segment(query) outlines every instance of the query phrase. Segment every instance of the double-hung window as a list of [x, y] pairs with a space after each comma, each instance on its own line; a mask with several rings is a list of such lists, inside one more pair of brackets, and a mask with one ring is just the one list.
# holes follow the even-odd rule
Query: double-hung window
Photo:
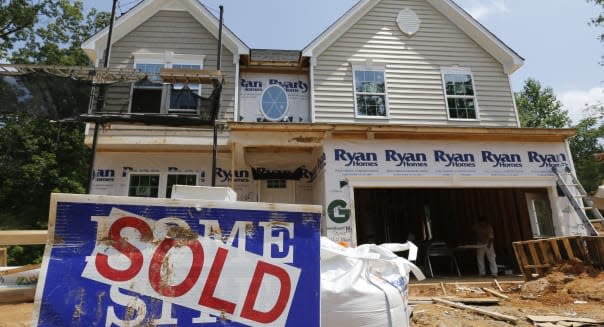
[[[199, 84], [189, 84], [177, 83], [172, 85], [170, 92], [170, 99], [168, 111], [170, 112], [197, 113], [198, 103], [201, 88]], [[197, 70], [201, 69], [201, 65], [189, 64], [172, 64], [171, 68], [178, 69], [184, 69]]]
[[132, 94], [131, 113], [161, 113], [162, 94], [163, 84], [159, 75], [160, 69], [164, 67], [164, 63], [136, 63], [135, 68], [143, 73], [147, 76], [146, 80], [135, 82], [133, 86]]
[[135, 113], [193, 113], [197, 113], [201, 88], [200, 84], [186, 84], [182, 83], [168, 84], [162, 82], [160, 75], [160, 69], [165, 68], [170, 68], [188, 70], [199, 70], [203, 68], [202, 64], [204, 59], [204, 55], [195, 55], [175, 54], [172, 52], [167, 51], [164, 53], [157, 53], [139, 52], [133, 53], [134, 59], [134, 67], [147, 75], [146, 80], [135, 82], [132, 89], [132, 99], [130, 108], [130, 112]]
[[385, 73], [385, 69], [378, 69], [353, 66], [353, 76], [355, 103], [355, 116], [361, 118], [384, 118], [388, 116], [387, 107], [387, 97]]
[[479, 115], [473, 78], [470, 70], [465, 68], [458, 68], [442, 68], [442, 77], [444, 86], [445, 100], [449, 119], [470, 120], [475, 120], [479, 119]]
[[160, 174], [131, 174], [129, 179], [128, 196], [139, 197], [151, 197], [156, 198], [158, 197], [160, 181]]
[[163, 197], [170, 198], [171, 196], [173, 185], [197, 185], [197, 175], [189, 173], [176, 173], [172, 174], [158, 173], [133, 173], [129, 175], [128, 196], [141, 197], [153, 197], [151, 198]]
[[197, 175], [193, 174], [167, 174], [166, 191], [166, 198], [171, 198], [172, 190], [173, 185], [188, 185], [193, 186], [197, 185]]

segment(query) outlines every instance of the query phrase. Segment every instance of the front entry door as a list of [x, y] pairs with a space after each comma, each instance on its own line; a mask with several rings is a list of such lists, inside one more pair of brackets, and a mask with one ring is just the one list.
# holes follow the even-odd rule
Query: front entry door
[[275, 203], [288, 203], [292, 204], [295, 203], [295, 181], [291, 180], [279, 179], [270, 179], [268, 180], [262, 180], [260, 184], [260, 202]]

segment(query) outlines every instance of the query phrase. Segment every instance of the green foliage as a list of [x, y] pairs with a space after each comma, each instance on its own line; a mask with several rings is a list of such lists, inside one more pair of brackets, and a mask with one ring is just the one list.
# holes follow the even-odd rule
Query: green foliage
[[39, 263], [41, 262], [45, 246], [41, 245], [17, 246], [8, 246], [8, 260], [7, 264], [10, 266], [20, 266], [22, 265]]
[[[59, 78], [45, 74], [32, 74], [14, 78], [0, 78], [0, 209], [0, 229], [46, 229], [51, 192], [84, 193], [85, 189], [90, 151], [84, 144], [83, 124], [60, 121], [86, 111], [90, 89], [89, 85], [64, 78]], [[82, 1], [54, 0], [10, 0], [0, 2], [0, 59], [6, 59], [15, 64], [74, 65], [90, 65], [89, 61], [80, 47], [81, 43], [108, 24], [110, 14], [93, 10], [84, 15]], [[39, 262], [43, 250], [42, 246], [9, 246], [9, 264], [16, 265]]]
[[[601, 13], [597, 16], [592, 18], [590, 23], [595, 26], [602, 27], [604, 27], [604, 13]], [[604, 0], [587, 0], [587, 2], [592, 2], [596, 4], [596, 5], [600, 5], [603, 9], [604, 11]], [[604, 42], [604, 32], [602, 33], [601, 33], [599, 37], [602, 42]]]
[[[604, 152], [601, 141], [604, 136], [604, 128], [601, 123], [604, 116], [604, 110], [601, 104], [588, 107], [586, 111], [588, 116], [572, 127], [576, 129], [576, 135], [569, 139], [569, 143], [577, 176], [581, 183], [588, 192], [595, 191], [604, 177], [604, 165], [594, 159], [594, 154]], [[520, 93], [516, 93], [515, 97], [522, 127], [539, 128], [559, 128], [570, 127], [571, 121], [566, 110], [564, 110], [560, 102], [556, 97], [553, 90], [549, 87], [543, 88], [539, 82], [533, 79], [528, 79]]]
[[22, 41], [26, 38], [28, 33], [38, 20], [38, 15], [44, 14], [48, 6], [48, 1], [8, 0], [10, 1], [0, 1], [0, 41], [0, 59], [5, 59], [6, 51], [12, 48], [16, 42]]
[[541, 84], [537, 80], [528, 78], [521, 92], [515, 94], [515, 98], [520, 119], [521, 127], [538, 128], [559, 128], [568, 127], [571, 121], [568, 115], [567, 111], [563, 110], [560, 102], [556, 97], [552, 89], [548, 87], [542, 88]]
[[0, 119], [0, 137], [3, 141], [0, 145], [0, 201], [0, 226], [5, 229], [31, 229], [46, 228], [50, 196], [51, 192], [84, 193], [87, 180], [87, 160], [89, 156], [89, 151], [83, 143], [83, 125], [77, 124], [54, 122], [28, 114], [23, 113], [15, 115], [5, 116]]
[[38, 64], [55, 65], [86, 65], [90, 63], [80, 46], [85, 40], [108, 24], [111, 15], [105, 12], [99, 12], [93, 9], [85, 16], [83, 12], [83, 5], [81, 1], [54, 0], [46, 0], [44, 10], [44, 23], [35, 24], [27, 29], [28, 33], [20, 38], [25, 44], [13, 52], [10, 58], [13, 63], [24, 64], [34, 63]]
[[588, 117], [581, 120], [578, 124], [573, 127], [576, 129], [576, 135], [568, 141], [573, 157], [577, 176], [581, 183], [588, 192], [594, 192], [601, 183], [604, 176], [604, 164], [596, 160], [594, 156], [595, 154], [604, 152], [604, 148], [600, 142], [604, 136], [604, 127], [601, 122], [604, 110], [601, 104], [592, 106], [588, 108], [591, 113]]

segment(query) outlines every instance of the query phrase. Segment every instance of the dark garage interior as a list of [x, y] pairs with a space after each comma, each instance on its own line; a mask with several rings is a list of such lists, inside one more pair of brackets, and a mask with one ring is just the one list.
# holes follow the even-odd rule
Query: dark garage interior
[[[383, 188], [373, 189], [355, 188], [354, 192], [357, 244], [371, 243], [402, 242], [411, 240], [421, 248], [417, 264], [422, 266], [421, 258], [425, 253], [422, 249], [426, 244], [443, 243], [450, 249], [476, 243], [472, 227], [482, 214], [495, 230], [495, 247], [498, 264], [517, 272], [518, 268], [512, 246], [512, 242], [533, 239], [526, 197], [527, 193], [538, 193], [547, 195], [547, 189], [521, 188]], [[474, 250], [454, 252], [462, 275], [477, 274]], [[435, 274], [450, 274], [455, 272], [453, 266], [447, 263], [447, 257], [436, 260]]]

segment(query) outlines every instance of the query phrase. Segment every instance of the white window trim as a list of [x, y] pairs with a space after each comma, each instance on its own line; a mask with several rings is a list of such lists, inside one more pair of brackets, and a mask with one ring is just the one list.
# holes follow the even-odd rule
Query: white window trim
[[[389, 103], [388, 96], [388, 85], [387, 78], [386, 69], [385, 65], [375, 64], [369, 60], [363, 63], [351, 63], [352, 71], [352, 83], [353, 95], [354, 111], [355, 119], [374, 120], [386, 120], [390, 119]], [[383, 72], [384, 76], [384, 85], [385, 111], [386, 111], [384, 116], [375, 116], [359, 115], [358, 110], [357, 101], [356, 80], [355, 71], [374, 71]], [[383, 93], [374, 93], [377, 95], [381, 95]]]
[[[477, 92], [473, 75], [469, 68], [459, 67], [441, 67], [441, 80], [443, 88], [443, 97], [445, 105], [448, 120], [455, 121], [480, 121], [480, 113], [479, 106], [477, 98]], [[476, 116], [476, 118], [457, 118], [451, 117], [450, 112], [448, 105], [448, 97], [446, 87], [445, 74], [459, 74], [470, 75], [473, 89], [474, 93], [473, 97]]]
[[[204, 67], [205, 55], [185, 54], [176, 54], [171, 51], [166, 51], [162, 53], [149, 52], [145, 51], [132, 52], [133, 60], [133, 68], [136, 68], [137, 64], [162, 64], [166, 68], [172, 68], [172, 64], [185, 65], [199, 65], [201, 70]], [[163, 82], [164, 86], [162, 89], [162, 100], [160, 106], [160, 113], [164, 114], [173, 111], [178, 111], [182, 109], [169, 108], [170, 104], [170, 87], [164, 87], [171, 84]], [[132, 108], [132, 100], [134, 89], [134, 82], [131, 87], [129, 104], [128, 108], [128, 112], [131, 112]], [[197, 84], [197, 88], [201, 95], [202, 88], [202, 84]], [[168, 88], [168, 92], [164, 91]]]

